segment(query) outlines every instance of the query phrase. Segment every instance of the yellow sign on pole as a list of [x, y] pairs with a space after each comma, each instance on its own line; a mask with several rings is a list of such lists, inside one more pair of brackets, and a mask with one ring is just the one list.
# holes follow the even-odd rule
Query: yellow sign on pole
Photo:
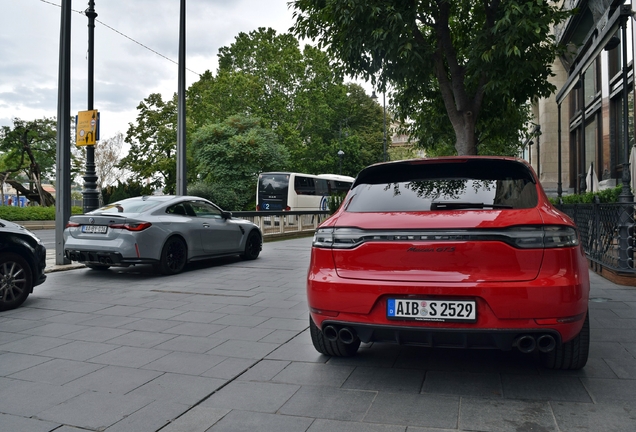
[[98, 110], [89, 110], [87, 111], [82, 111], [78, 112], [76, 132], [76, 145], [79, 146], [95, 145], [96, 143], [97, 128], [98, 114]]

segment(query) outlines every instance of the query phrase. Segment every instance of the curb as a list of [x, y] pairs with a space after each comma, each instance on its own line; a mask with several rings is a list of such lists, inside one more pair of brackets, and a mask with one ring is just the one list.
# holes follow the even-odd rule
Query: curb
[[51, 229], [55, 229], [55, 220], [50, 220], [48, 221], [12, 221], [17, 224], [21, 225], [30, 230]]

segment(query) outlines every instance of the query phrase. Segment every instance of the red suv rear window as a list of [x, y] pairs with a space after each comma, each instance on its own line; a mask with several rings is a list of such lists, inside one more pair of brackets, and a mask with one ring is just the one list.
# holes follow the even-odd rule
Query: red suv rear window
[[416, 164], [408, 162], [382, 165], [369, 167], [360, 173], [352, 190], [352, 198], [345, 209], [349, 212], [396, 212], [444, 210], [517, 209], [536, 207], [538, 199], [536, 182], [529, 169], [522, 163], [510, 160], [464, 159], [451, 164], [446, 160], [442, 163], [433, 162]]

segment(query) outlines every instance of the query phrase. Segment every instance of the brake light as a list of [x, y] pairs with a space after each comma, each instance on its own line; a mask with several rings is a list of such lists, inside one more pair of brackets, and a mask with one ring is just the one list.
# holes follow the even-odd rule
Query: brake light
[[70, 221], [66, 224], [66, 228], [79, 227], [80, 225], [79, 223], [71, 222]]
[[518, 226], [502, 229], [464, 229], [437, 231], [430, 231], [364, 230], [357, 228], [320, 228], [315, 233], [312, 246], [316, 247], [338, 249], [352, 249], [367, 241], [380, 242], [406, 242], [429, 241], [440, 242], [451, 241], [455, 242], [482, 241], [499, 241], [519, 249], [534, 249], [572, 247], [579, 245], [579, 236], [575, 228], [567, 226]]
[[133, 223], [115, 224], [111, 224], [110, 223], [109, 228], [114, 229], [124, 229], [130, 231], [142, 231], [148, 228], [152, 225], [150, 222], [140, 222], [138, 223]]

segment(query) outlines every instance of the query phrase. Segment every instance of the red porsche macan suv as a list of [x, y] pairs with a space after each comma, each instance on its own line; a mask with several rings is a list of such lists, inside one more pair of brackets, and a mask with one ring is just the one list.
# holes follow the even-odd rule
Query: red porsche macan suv
[[550, 204], [532, 168], [522, 160], [503, 157], [444, 157], [375, 164], [361, 171], [338, 211], [320, 226], [314, 237], [307, 286], [312, 341], [317, 351], [330, 356], [350, 356], [356, 353], [361, 342], [387, 342], [435, 347], [518, 349], [523, 352], [539, 351], [545, 366], [556, 369], [580, 369], [586, 364], [589, 350], [589, 323], [588, 312], [589, 276], [587, 264], [576, 227], [570, 219]]

